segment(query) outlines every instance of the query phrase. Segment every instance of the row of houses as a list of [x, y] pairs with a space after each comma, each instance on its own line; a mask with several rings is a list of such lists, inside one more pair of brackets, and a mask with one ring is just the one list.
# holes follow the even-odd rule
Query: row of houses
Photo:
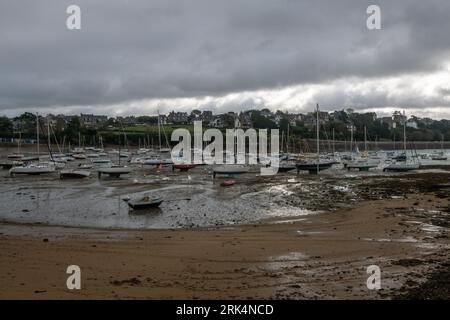
[[[255, 111], [259, 117], [263, 117], [278, 126], [283, 119], [288, 121], [292, 127], [300, 123], [307, 128], [312, 128], [316, 126], [317, 114], [313, 112], [305, 114], [297, 113], [286, 113], [279, 111], [273, 112], [268, 109], [261, 110], [252, 110], [240, 112], [230, 112], [214, 115], [212, 111], [206, 111], [194, 110], [189, 113], [172, 111], [166, 115], [160, 115], [159, 119], [162, 124], [191, 124], [195, 121], [202, 121], [206, 126], [217, 128], [252, 128], [254, 125], [253, 121]], [[80, 126], [85, 128], [96, 129], [103, 127], [109, 124], [120, 123], [124, 126], [136, 125], [139, 124], [139, 118], [134, 116], [120, 117], [110, 118], [105, 115], [83, 114], [78, 115], [55, 115], [49, 114], [45, 118], [52, 126], [59, 129], [63, 129], [72, 121], [74, 117], [79, 117]], [[389, 129], [394, 129], [405, 122], [408, 127], [417, 129], [419, 119], [415, 117], [407, 119], [399, 112], [394, 112], [393, 116], [378, 118], [373, 112], [371, 121], [378, 121], [387, 125]], [[342, 111], [329, 112], [321, 111], [319, 114], [319, 118], [322, 123], [326, 123], [330, 121], [342, 121]], [[110, 123], [107, 121], [111, 119], [115, 120]], [[419, 121], [426, 121], [426, 118]], [[13, 122], [14, 126], [19, 125]]]

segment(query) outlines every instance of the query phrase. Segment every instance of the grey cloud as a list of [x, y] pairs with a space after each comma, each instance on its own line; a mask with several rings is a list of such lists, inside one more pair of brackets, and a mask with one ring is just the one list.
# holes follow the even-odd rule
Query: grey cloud
[[[370, 31], [366, 30], [366, 8], [372, 1], [334, 0], [302, 1], [286, 0], [233, 0], [229, 1], [207, 0], [184, 1], [166, 0], [137, 1], [101, 0], [54, 1], [50, 0], [32, 1], [3, 0], [0, 4], [0, 109], [50, 108], [54, 106], [81, 106], [71, 110], [86, 109], [143, 99], [218, 96], [234, 92], [274, 88], [299, 84], [318, 84], [353, 76], [368, 78], [438, 70], [449, 58], [450, 2], [446, 0], [430, 0], [376, 1], [382, 7], [383, 31]], [[382, 106], [389, 102], [383, 94], [369, 96], [354, 94], [350, 96], [337, 95], [320, 97], [329, 106], [351, 101], [356, 104]], [[82, 8], [82, 31], [68, 31], [65, 27], [65, 8], [74, 2]], [[223, 109], [237, 109], [258, 101], [243, 101], [241, 105], [230, 103], [222, 105]]]

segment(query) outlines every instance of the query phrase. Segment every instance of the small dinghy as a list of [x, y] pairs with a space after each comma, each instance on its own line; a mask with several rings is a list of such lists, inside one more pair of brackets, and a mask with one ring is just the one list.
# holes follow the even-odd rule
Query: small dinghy
[[140, 210], [159, 207], [160, 205], [163, 201], [161, 198], [152, 198], [148, 196], [144, 196], [144, 197], [136, 199], [123, 199], [128, 202], [129, 207], [133, 209], [134, 210]]
[[230, 179], [229, 180], [225, 180], [220, 184], [222, 187], [226, 187], [233, 186], [236, 182], [236, 180]]
[[86, 178], [90, 176], [90, 171], [84, 170], [70, 169], [68, 170], [61, 170], [60, 173], [60, 179], [77, 179]]

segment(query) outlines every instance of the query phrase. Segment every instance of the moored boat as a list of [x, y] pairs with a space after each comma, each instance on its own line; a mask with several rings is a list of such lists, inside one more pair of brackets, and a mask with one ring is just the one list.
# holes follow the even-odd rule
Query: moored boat
[[24, 166], [20, 166], [14, 167], [9, 170], [9, 174], [12, 175], [21, 174], [30, 175], [34, 175], [47, 174], [55, 172], [55, 166], [44, 164], [29, 164], [31, 165]]
[[420, 165], [416, 163], [395, 163], [389, 165], [382, 170], [385, 172], [405, 172], [419, 169], [420, 167]]
[[19, 160], [23, 159], [24, 155], [22, 154], [16, 153], [11, 154], [7, 155], [7, 158], [10, 159]]
[[194, 164], [173, 164], [172, 168], [173, 170], [178, 169], [181, 171], [189, 171], [187, 170], [192, 169], [196, 167], [196, 165]]
[[98, 168], [98, 177], [100, 178], [102, 174], [106, 174], [112, 177], [120, 177], [120, 175], [132, 173], [130, 172], [134, 171], [130, 168], [125, 166], [114, 166], [110, 167]]
[[68, 170], [61, 170], [60, 173], [60, 179], [77, 179], [86, 178], [90, 176], [90, 171], [84, 170], [70, 169]]
[[84, 154], [73, 154], [72, 157], [78, 160], [82, 160], [87, 158], [88, 157]]
[[323, 162], [316, 163], [318, 162], [300, 163], [296, 163], [297, 173], [299, 173], [299, 171], [307, 171], [311, 174], [316, 174], [320, 171], [328, 169], [332, 167], [337, 162], [333, 161], [323, 161]]
[[217, 174], [226, 175], [237, 175], [247, 173], [249, 170], [249, 168], [242, 165], [222, 165], [224, 166], [220, 166], [213, 168], [213, 176], [214, 178]]
[[134, 210], [139, 210], [153, 208], [159, 207], [163, 201], [161, 198], [152, 198], [148, 196], [144, 196], [144, 197], [136, 199], [131, 199], [127, 200], [128, 206]]

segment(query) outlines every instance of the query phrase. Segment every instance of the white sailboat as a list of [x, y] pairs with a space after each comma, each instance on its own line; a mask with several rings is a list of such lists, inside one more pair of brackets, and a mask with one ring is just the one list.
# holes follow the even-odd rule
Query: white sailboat
[[17, 151], [18, 152], [7, 155], [8, 160], [9, 159], [16, 160], [22, 160], [24, 156], [21, 152], [21, 132], [19, 132], [19, 136], [17, 148]]
[[76, 179], [85, 178], [89, 177], [91, 173], [87, 170], [75, 169], [69, 169], [65, 170], [61, 170], [60, 173], [60, 179]]
[[103, 174], [109, 175], [111, 177], [115, 177], [117, 178], [124, 174], [128, 174], [132, 172], [134, 170], [131, 168], [120, 164], [121, 154], [122, 153], [120, 149], [120, 135], [119, 137], [119, 148], [118, 152], [119, 154], [118, 161], [118, 165], [110, 164], [112, 165], [106, 165], [102, 167], [97, 170], [98, 174], [98, 179], [99, 177], [100, 179]]
[[[356, 145], [356, 157], [353, 157], [353, 152], [352, 155], [352, 159], [344, 164], [344, 167], [348, 169], [346, 170], [356, 169], [360, 171], [369, 171], [369, 169], [378, 167], [379, 163], [379, 161], [373, 159], [369, 159], [368, 157], [367, 144], [367, 130], [365, 125], [364, 128], [364, 153], [362, 157], [359, 151], [358, 147]], [[352, 138], [352, 143], [353, 141], [353, 124], [351, 128], [352, 132], [351, 136]]]
[[319, 106], [317, 103], [316, 109], [317, 117], [316, 122], [317, 120], [316, 127], [316, 143], [317, 157], [316, 161], [298, 162], [296, 163], [297, 173], [299, 173], [299, 171], [307, 171], [311, 174], [319, 174], [320, 171], [331, 168], [333, 164], [337, 163], [334, 161], [321, 161], [320, 156], [320, 151], [319, 128]]
[[403, 138], [405, 162], [397, 162], [389, 165], [384, 168], [383, 171], [394, 172], [405, 172], [419, 169], [420, 167], [420, 163], [416, 162], [415, 163], [414, 157], [412, 157], [413, 161], [408, 161], [406, 145], [406, 121], [405, 112], [404, 115], [404, 128], [403, 132], [404, 140]]
[[161, 138], [161, 124], [159, 110], [158, 113], [158, 127], [159, 145], [159, 149], [160, 153], [169, 153], [171, 150], [169, 146], [169, 145], [166, 134], [165, 135], [164, 127], [162, 127], [163, 132], [165, 137], [167, 147], [163, 148], [162, 149]]
[[9, 174], [12, 176], [17, 174], [34, 175], [46, 174], [55, 172], [55, 165], [50, 163], [40, 163], [39, 158], [40, 153], [39, 146], [39, 117], [36, 113], [36, 123], [37, 143], [37, 147], [38, 163], [32, 163], [22, 166], [13, 167], [9, 170]]

